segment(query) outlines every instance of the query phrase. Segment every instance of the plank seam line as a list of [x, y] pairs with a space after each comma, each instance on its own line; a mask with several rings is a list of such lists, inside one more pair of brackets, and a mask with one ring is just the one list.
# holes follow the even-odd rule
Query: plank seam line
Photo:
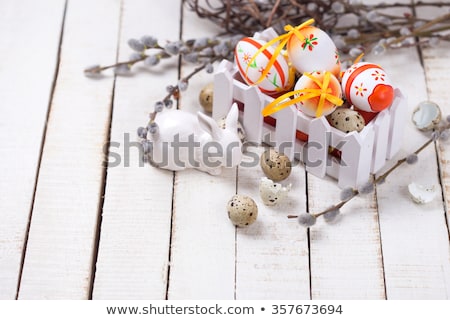
[[[95, 232], [94, 243], [92, 255], [91, 275], [88, 290], [88, 299], [93, 300], [93, 295], [96, 271], [96, 266], [98, 259], [101, 231], [103, 211], [104, 206], [108, 173], [108, 152], [109, 148], [105, 149], [109, 144], [111, 137], [113, 115], [116, 85], [117, 76], [114, 75], [111, 93], [110, 112], [108, 120], [109, 124], [105, 139], [106, 143], [103, 148], [103, 154], [104, 156], [102, 177], [100, 187], [100, 194], [97, 212], [97, 222]], [[123, 5], [123, 0], [120, 2], [119, 17], [119, 23], [117, 39], [116, 55], [115, 60], [118, 61], [119, 57], [120, 41], [122, 27]]]
[[[175, 209], [175, 192], [176, 174], [177, 173], [173, 172], [172, 183], [172, 195], [170, 223], [169, 237], [168, 260], [166, 278], [166, 285], [165, 300], [169, 300], [170, 275], [171, 270], [172, 250], [172, 245], [174, 228], [173, 228]], [[178, 36], [180, 41], [182, 39], [183, 29], [183, 19], [184, 9], [183, 11], [184, 4], [184, 0], [180, 1], [180, 13], [179, 34]], [[181, 77], [181, 55], [178, 58], [178, 74], [177, 78], [180, 79]], [[177, 100], [177, 109], [179, 109], [179, 100]]]
[[[234, 242], [235, 240], [234, 249], [234, 257], [235, 255], [234, 264], [234, 291], [233, 293], [235, 301], [237, 298], [237, 275], [238, 255], [238, 250], [237, 231], [237, 227], [235, 227], [235, 233]], [[238, 194], [238, 184], [239, 170], [239, 166], [237, 166], [235, 172], [235, 194]]]
[[45, 144], [51, 107], [53, 103], [53, 100], [59, 74], [61, 58], [61, 51], [62, 43], [64, 32], [67, 8], [68, 4], [68, 0], [65, 0], [62, 17], [61, 24], [61, 29], [58, 41], [58, 48], [56, 58], [56, 64], [51, 88], [49, 97], [49, 101], [46, 114], [44, 127], [41, 140], [40, 151], [34, 182], [34, 188], [30, 206], [29, 211], [28, 221], [25, 233], [24, 242], [24, 246], [22, 252], [20, 263], [20, 267], [18, 276], [17, 281], [17, 286], [15, 299], [18, 301], [22, 278], [29, 236], [35, 201], [41, 165], [43, 156], [43, 152]]
[[[309, 297], [311, 301], [313, 299], [312, 276], [312, 272], [311, 261], [312, 263], [311, 254], [311, 241], [310, 228], [307, 228], [306, 233], [307, 233], [307, 237], [308, 257], [309, 277]], [[308, 172], [304, 168], [305, 174], [305, 187], [306, 185], [305, 191], [306, 211], [308, 214], [310, 210], [309, 205], [309, 190], [308, 185], [309, 187], [308, 180]]]
[[449, 243], [450, 241], [450, 227], [448, 219], [446, 218], [450, 217], [446, 214], [448, 209], [446, 193], [445, 192], [445, 184], [443, 174], [444, 176], [444, 169], [442, 168], [441, 161], [441, 157], [438, 146], [437, 145], [435, 141], [435, 146], [434, 144], [436, 154], [436, 158], [438, 173], [437, 171], [438, 179], [439, 183], [441, 187], [441, 195], [443, 202], [443, 209], [444, 221], [446, 225]]
[[388, 300], [387, 292], [386, 279], [385, 266], [383, 250], [383, 245], [381, 228], [380, 217], [378, 202], [378, 192], [376, 182], [374, 185], [374, 194], [377, 218], [380, 246], [381, 264], [383, 279], [384, 296], [385, 300]]

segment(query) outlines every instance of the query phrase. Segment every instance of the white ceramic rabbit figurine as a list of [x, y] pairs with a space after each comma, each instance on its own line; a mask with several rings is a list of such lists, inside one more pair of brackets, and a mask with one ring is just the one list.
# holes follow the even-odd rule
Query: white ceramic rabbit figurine
[[218, 125], [216, 121], [202, 113], [198, 112], [197, 116], [191, 113], [180, 110], [167, 109], [157, 114], [155, 122], [158, 126], [158, 131], [153, 134], [148, 134], [149, 141], [152, 143], [152, 150], [150, 156], [150, 162], [154, 165], [161, 168], [176, 171], [188, 168], [193, 168], [207, 172], [213, 175], [217, 175], [221, 173], [223, 167], [235, 167], [241, 162], [242, 156], [242, 144], [237, 131], [237, 127], [239, 111], [237, 105], [233, 104], [227, 116], [225, 129], [221, 129]]

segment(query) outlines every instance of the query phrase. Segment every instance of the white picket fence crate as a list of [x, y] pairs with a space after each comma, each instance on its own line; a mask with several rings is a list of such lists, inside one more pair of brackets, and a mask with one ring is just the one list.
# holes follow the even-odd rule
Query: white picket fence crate
[[[365, 183], [370, 179], [370, 175], [378, 172], [400, 149], [405, 121], [407, 107], [405, 98], [399, 89], [395, 89], [395, 97], [392, 105], [378, 114], [373, 120], [369, 122], [361, 132], [356, 132], [345, 133], [332, 127], [324, 116], [317, 118], [311, 118], [300, 112], [293, 106], [285, 108], [268, 117], [263, 117], [261, 112], [274, 98], [264, 94], [255, 86], [249, 86], [244, 83], [237, 69], [233, 63], [224, 60], [220, 64], [214, 76], [213, 118], [218, 119], [226, 115], [233, 102], [237, 102], [240, 109], [240, 120], [246, 132], [248, 141], [257, 144], [267, 143], [288, 156], [291, 160], [295, 157], [304, 163], [307, 171], [322, 178], [326, 175], [336, 178], [341, 188], [351, 187], [355, 188]], [[330, 154], [331, 147], [335, 151]]]

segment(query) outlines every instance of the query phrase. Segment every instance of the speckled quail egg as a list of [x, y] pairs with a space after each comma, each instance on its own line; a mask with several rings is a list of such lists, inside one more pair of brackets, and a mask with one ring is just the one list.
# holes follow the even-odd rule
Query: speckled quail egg
[[[238, 135], [241, 141], [244, 142], [246, 139], [246, 133], [241, 123], [238, 121], [237, 125], [237, 129]], [[218, 118], [217, 122], [220, 128], [225, 129], [226, 127], [226, 117], [223, 117], [219, 119]]]
[[365, 122], [364, 119], [360, 113], [354, 110], [346, 108], [338, 108], [327, 117], [331, 125], [335, 128], [346, 133], [354, 131], [360, 132], [365, 126]]
[[256, 204], [254, 200], [247, 196], [238, 194], [233, 196], [230, 200], [227, 205], [228, 216], [233, 224], [239, 227], [245, 227], [254, 223], [257, 217], [258, 213], [258, 209]]
[[199, 102], [206, 112], [211, 113], [212, 113], [213, 101], [213, 97], [214, 85], [213, 83], [209, 83], [200, 91], [199, 98]]
[[263, 171], [266, 176], [270, 179], [277, 182], [285, 179], [289, 176], [291, 172], [292, 166], [290, 159], [284, 154], [280, 153], [273, 149], [270, 149], [263, 152], [260, 159], [260, 164]]

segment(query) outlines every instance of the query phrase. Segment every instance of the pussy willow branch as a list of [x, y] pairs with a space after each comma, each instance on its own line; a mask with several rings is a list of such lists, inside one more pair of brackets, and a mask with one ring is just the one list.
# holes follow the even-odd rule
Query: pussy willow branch
[[[196, 68], [186, 76], [180, 79], [180, 81], [185, 82], [187, 83], [193, 76], [206, 68], [209, 63], [212, 63], [219, 60], [221, 58], [219, 57], [213, 57], [212, 60], [207, 63], [205, 63], [200, 66]], [[179, 98], [180, 89], [178, 83], [172, 87], [172, 90], [163, 98], [163, 102], [164, 101], [173, 97], [176, 100], [180, 99]], [[158, 112], [154, 111], [150, 113], [150, 118], [149, 122], [153, 122], [155, 120], [157, 113]]]
[[[357, 190], [353, 190], [353, 194], [349, 197], [347, 199], [343, 200], [329, 208], [325, 210], [318, 213], [310, 214], [317, 218], [329, 212], [337, 210], [341, 208], [350, 201], [361, 193]], [[407, 160], [407, 156], [397, 161], [398, 162], [383, 174], [377, 177], [373, 182], [374, 186], [375, 185], [386, 180], [386, 178]], [[413, 154], [417, 155], [425, 149], [425, 148], [436, 140], [433, 137], [428, 140], [415, 151], [414, 150]], [[288, 215], [287, 218], [298, 218], [298, 215]], [[448, 129], [448, 125], [446, 128]]]

